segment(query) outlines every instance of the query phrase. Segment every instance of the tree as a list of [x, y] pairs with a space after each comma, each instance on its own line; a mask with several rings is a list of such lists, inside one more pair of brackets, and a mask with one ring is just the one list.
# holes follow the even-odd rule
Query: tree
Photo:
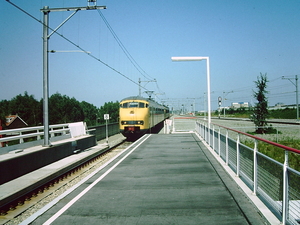
[[8, 109], [6, 113], [6, 116], [10, 114], [13, 115], [18, 115], [30, 126], [34, 126], [40, 124], [42, 119], [42, 115], [40, 110], [41, 108], [41, 103], [35, 99], [33, 95], [28, 95], [27, 91], [25, 91], [23, 96], [20, 94], [10, 100], [8, 105], [6, 106]]
[[102, 124], [106, 123], [105, 122], [104, 118], [104, 114], [109, 114], [110, 116], [110, 122], [117, 122], [119, 117], [119, 102], [117, 101], [115, 102], [110, 102], [106, 103], [102, 106], [99, 108], [99, 112], [98, 115], [100, 119], [99, 122]]
[[267, 76], [267, 74], [264, 74], [260, 73], [260, 75], [255, 83], [257, 88], [257, 92], [254, 92], [254, 97], [256, 98], [257, 102], [255, 104], [252, 116], [252, 119], [256, 127], [256, 133], [263, 134], [264, 132], [265, 134], [268, 129], [266, 119], [267, 119], [269, 115], [268, 108], [268, 101], [266, 95], [269, 92], [266, 90], [268, 81]]
[[55, 124], [68, 123], [75, 122], [84, 121], [84, 114], [79, 102], [73, 97], [74, 98], [69, 98], [68, 96], [59, 94], [60, 93], [57, 93], [52, 95], [49, 99], [49, 118], [50, 124]]
[[[9, 103], [10, 102], [6, 100], [2, 100], [1, 102], [0, 100], [0, 118], [2, 125], [3, 130], [5, 127], [6, 120], [6, 116], [9, 115], [8, 107]], [[0, 125], [1, 127], [1, 123]]]
[[82, 101], [80, 104], [81, 107], [83, 111], [84, 115], [85, 121], [87, 124], [87, 126], [91, 126], [96, 124], [96, 120], [98, 116], [97, 115], [97, 107], [92, 104], [88, 103], [89, 102]]
[[[96, 119], [101, 118], [98, 122], [104, 124], [104, 114], [109, 114], [110, 118], [109, 122], [117, 122], [119, 115], [119, 102], [110, 102], [106, 103], [98, 109], [97, 107], [89, 103], [84, 101], [80, 102], [75, 99], [59, 93], [56, 93], [49, 97], [49, 124], [53, 125], [54, 124], [70, 123], [74, 122], [85, 121], [89, 127], [96, 124]], [[17, 114], [30, 126], [35, 126], [43, 124], [43, 98], [39, 101], [36, 100], [33, 95], [29, 95], [26, 90], [23, 95], [20, 94], [10, 100], [0, 100], [0, 119], [2, 122], [2, 127], [5, 128], [5, 124], [6, 116], [11, 115]]]

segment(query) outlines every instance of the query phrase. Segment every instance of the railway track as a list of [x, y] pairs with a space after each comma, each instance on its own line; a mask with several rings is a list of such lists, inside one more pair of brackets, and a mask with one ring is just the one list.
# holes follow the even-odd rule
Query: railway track
[[99, 167], [101, 166], [127, 147], [133, 143], [124, 141], [116, 146], [111, 148], [95, 157], [89, 160], [67, 172], [59, 176], [54, 179], [48, 181], [37, 189], [32, 190], [24, 196], [21, 196], [0, 209], [0, 224], [18, 224], [40, 209], [58, 196], [62, 194], [87, 176]]

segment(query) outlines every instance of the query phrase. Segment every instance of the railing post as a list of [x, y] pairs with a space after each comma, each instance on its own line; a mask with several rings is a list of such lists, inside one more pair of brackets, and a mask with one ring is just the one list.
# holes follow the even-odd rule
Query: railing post
[[207, 142], [206, 135], [206, 126], [207, 125], [203, 124], [204, 128], [204, 132], [203, 135], [205, 142]]
[[213, 124], [212, 131], [212, 146], [213, 150], [215, 150], [215, 146], [214, 133], [214, 126]]
[[[20, 145], [22, 143], [24, 143], [24, 139], [22, 138], [20, 138], [19, 141]], [[19, 132], [19, 135], [22, 135], [22, 132]]]
[[240, 153], [239, 149], [240, 139], [240, 134], [238, 133], [237, 135], [236, 148], [237, 153], [236, 158], [236, 165], [237, 167], [236, 176], [239, 177], [240, 165]]
[[221, 141], [220, 138], [221, 140], [220, 135], [220, 130], [221, 130], [219, 126], [218, 137], [218, 154], [220, 157], [221, 153]]
[[208, 125], [208, 133], [207, 131], [208, 137], [208, 144], [210, 148], [211, 146], [211, 137], [210, 132], [211, 134], [211, 128], [209, 123]]
[[173, 116], [172, 121], [173, 119], [172, 123], [173, 121], [172, 133], [175, 133], [175, 120]]
[[228, 160], [229, 162], [228, 150], [229, 152], [228, 147], [229, 149], [228, 142], [228, 129], [226, 129], [226, 163], [227, 167], [229, 163]]
[[288, 167], [288, 152], [289, 151], [285, 150], [285, 159], [283, 167], [283, 194], [282, 211], [282, 224], [284, 224], [285, 225], [287, 220], [288, 220], [289, 210], [288, 205], [289, 207], [289, 190]]
[[206, 135], [206, 141], [210, 147], [209, 138], [209, 127], [210, 126], [206, 125], [206, 131], [205, 129]]
[[[37, 137], [37, 140], [40, 140], [41, 138], [41, 136], [39, 134]], [[39, 133], [39, 129], [38, 128], [36, 132]]]
[[256, 139], [254, 139], [254, 143], [253, 160], [253, 194], [255, 195], [257, 194], [258, 178], [257, 179], [258, 171], [257, 172], [258, 167], [257, 158], [258, 144]]
[[51, 137], [54, 137], [55, 136], [54, 132], [52, 132], [54, 130], [53, 127], [51, 127]]

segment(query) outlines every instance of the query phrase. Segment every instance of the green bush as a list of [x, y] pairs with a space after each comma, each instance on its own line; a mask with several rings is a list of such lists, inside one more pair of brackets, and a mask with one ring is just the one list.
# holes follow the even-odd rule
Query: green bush
[[[258, 151], [267, 156], [281, 163], [284, 163], [284, 159], [285, 155], [284, 150], [280, 148], [261, 141], [259, 141], [258, 144]], [[298, 171], [300, 171], [300, 155], [292, 152], [290, 152], [289, 155], [289, 166], [294, 169]], [[279, 144], [291, 147], [291, 148], [300, 149], [300, 140], [288, 137], [281, 140], [278, 142]], [[249, 147], [254, 148], [254, 141], [252, 140], [246, 140], [242, 143]], [[275, 140], [271, 140], [271, 141], [276, 142]]]

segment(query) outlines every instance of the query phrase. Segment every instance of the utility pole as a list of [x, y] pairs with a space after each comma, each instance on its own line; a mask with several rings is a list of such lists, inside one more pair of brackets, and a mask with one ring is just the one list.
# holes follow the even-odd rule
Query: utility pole
[[[49, 50], [49, 40], [52, 34], [53, 34], [62, 26], [73, 16], [79, 11], [84, 10], [91, 10], [106, 9], [106, 6], [96, 6], [96, 0], [88, 0], [88, 6], [84, 7], [76, 7], [56, 8], [52, 8], [52, 9], [47, 6], [44, 6], [44, 8], [40, 10], [42, 11], [44, 15], [43, 22], [43, 112], [44, 134], [44, 142], [43, 146], [47, 147], [51, 146], [49, 138], [49, 109], [48, 105], [49, 93], [49, 82], [48, 84], [49, 76], [49, 60], [48, 56]], [[52, 12], [58, 12], [61, 11], [75, 11], [66, 19], [55, 29], [50, 29], [53, 31], [52, 32], [49, 36], [49, 13]]]
[[225, 113], [226, 109], [225, 108], [225, 100], [228, 100], [225, 98], [229, 93], [233, 93], [233, 91], [231, 91], [227, 92], [223, 91], [223, 102], [224, 116], [225, 119]]
[[[299, 111], [298, 96], [298, 75], [295, 75], [295, 78], [287, 78], [283, 76], [282, 75], [282, 79], [286, 79], [290, 81], [296, 88], [296, 106], [297, 116], [296, 120], [298, 121], [299, 119]], [[291, 80], [294, 79], [295, 79], [295, 83]]]
[[194, 107], [190, 110], [194, 112], [193, 115], [196, 116], [196, 98], [186, 98], [188, 99], [192, 99], [193, 101], [193, 103], [191, 103], [191, 107]]

